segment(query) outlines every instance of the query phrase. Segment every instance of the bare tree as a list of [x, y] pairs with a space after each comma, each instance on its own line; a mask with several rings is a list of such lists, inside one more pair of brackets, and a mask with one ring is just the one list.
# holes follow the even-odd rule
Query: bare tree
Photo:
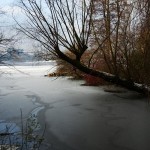
[[[112, 8], [109, 0], [102, 1], [102, 6], [106, 8], [104, 10], [103, 8], [104, 26], [100, 26], [104, 29], [104, 34], [101, 35], [101, 38], [103, 38], [102, 43], [104, 43], [101, 49], [107, 49], [107, 53], [103, 53], [108, 64], [110, 69], [112, 69], [111, 74], [93, 69], [88, 65], [83, 63], [81, 58], [88, 49], [91, 32], [93, 27], [94, 1], [92, 0], [52, 0], [20, 0], [23, 11], [27, 17], [27, 22], [28, 26], [24, 26], [18, 23], [19, 30], [26, 34], [27, 36], [40, 42], [45, 49], [50, 54], [54, 55], [63, 60], [64, 60], [85, 73], [98, 77], [102, 78], [109, 82], [115, 83], [130, 89], [140, 92], [144, 93], [147, 87], [138, 86], [132, 81], [128, 79], [121, 78], [119, 73], [118, 54], [120, 50], [122, 42], [120, 40], [121, 34], [120, 30], [124, 31], [124, 27], [128, 28], [128, 24], [123, 27], [120, 25], [124, 24], [121, 22], [123, 7], [122, 9], [120, 5], [120, 1], [116, 1], [115, 5], [117, 10], [116, 13], [116, 23], [110, 13]], [[64, 50], [68, 51], [75, 56], [72, 58], [66, 55]], [[113, 30], [111, 27], [111, 20], [113, 20]], [[112, 44], [112, 39], [116, 39], [114, 41]], [[125, 51], [124, 55], [126, 55], [127, 51]], [[125, 37], [126, 32], [123, 32]], [[128, 19], [125, 21], [129, 21], [129, 17]], [[97, 36], [97, 42], [99, 39]], [[101, 45], [99, 43], [99, 48]]]
[[138, 69], [140, 70], [138, 74], [139, 74], [141, 82], [143, 82], [145, 84], [150, 84], [150, 78], [149, 80], [150, 72], [150, 60], [149, 62], [150, 56], [150, 42], [149, 44], [150, 38], [150, 2], [149, 0], [145, 0], [141, 1], [138, 0], [137, 2], [136, 9], [139, 15], [138, 16], [138, 24], [136, 30], [138, 31], [137, 38], [137, 42], [136, 46], [137, 52], [141, 55], [140, 64], [137, 68], [138, 71]]
[[[2, 61], [5, 55], [5, 51], [3, 47], [4, 47], [9, 44], [9, 43], [13, 41], [13, 37], [9, 38], [6, 37], [4, 33], [4, 31], [3, 33], [0, 25], [0, 63], [4, 63]], [[5, 12], [0, 10], [0, 16], [1, 16], [5, 15]]]
[[133, 44], [132, 36], [134, 35], [133, 32], [133, 25], [132, 23], [134, 18], [136, 14], [133, 15], [134, 5], [134, 3], [132, 3], [126, 0], [117, 0], [113, 1], [109, 0], [94, 0], [94, 6], [95, 14], [93, 18], [93, 33], [92, 31], [93, 37], [92, 42], [93, 42], [98, 46], [94, 48], [96, 49], [93, 54], [92, 57], [98, 53], [101, 53], [108, 67], [109, 71], [117, 76], [121, 76], [122, 72], [126, 72], [125, 73], [124, 77], [128, 78], [129, 80], [131, 79], [130, 66], [130, 54], [133, 50], [132, 44]]

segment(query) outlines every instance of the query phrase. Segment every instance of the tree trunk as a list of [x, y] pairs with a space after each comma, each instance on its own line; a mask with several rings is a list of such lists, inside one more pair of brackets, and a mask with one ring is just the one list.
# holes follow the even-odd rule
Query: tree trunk
[[133, 81], [125, 79], [123, 79], [119, 77], [109, 73], [108, 73], [94, 70], [90, 68], [89, 68], [81, 63], [80, 61], [75, 60], [68, 57], [58, 49], [56, 49], [56, 51], [59, 57], [65, 61], [66, 61], [81, 71], [87, 74], [97, 77], [101, 78], [108, 82], [119, 85], [128, 89], [131, 90], [144, 94], [148, 95], [149, 91], [147, 87], [133, 82]]

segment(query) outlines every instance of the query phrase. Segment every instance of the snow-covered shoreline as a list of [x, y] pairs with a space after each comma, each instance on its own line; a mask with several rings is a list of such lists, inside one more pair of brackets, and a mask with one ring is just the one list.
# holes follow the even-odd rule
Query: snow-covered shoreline
[[56, 67], [55, 65], [56, 65], [54, 61], [34, 61], [32, 62], [13, 62], [15, 63], [9, 62], [4, 62], [6, 63], [2, 65], [1, 63], [0, 68], [0, 75], [4, 77], [12, 77], [12, 75], [15, 79], [15, 77], [30, 76], [44, 76], [44, 75], [55, 71]]
[[53, 60], [49, 61], [22, 61], [24, 62], [18, 61], [19, 62], [15, 61], [3, 61], [2, 65], [1, 63], [0, 66], [40, 66], [51, 65], [55, 65], [55, 61], [51, 61]]

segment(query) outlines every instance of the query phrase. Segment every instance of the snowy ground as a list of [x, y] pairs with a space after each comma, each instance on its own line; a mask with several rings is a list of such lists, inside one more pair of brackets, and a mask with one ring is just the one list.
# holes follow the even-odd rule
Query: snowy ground
[[148, 103], [148, 99], [144, 98], [137, 93], [127, 91], [124, 93], [110, 93], [104, 92], [103, 87], [93, 87], [83, 86], [79, 85], [84, 81], [71, 81], [64, 78], [48, 78], [43, 76], [49, 72], [54, 72], [53, 64], [44, 64], [42, 65], [18, 65], [14, 67], [8, 67], [0, 66], [1, 71], [5, 72], [5, 74], [1, 74], [0, 81], [1, 84], [0, 89], [0, 130], [4, 130], [4, 125], [7, 123], [11, 123], [16, 126], [17, 131], [20, 126], [20, 109], [22, 109], [24, 119], [32, 117], [39, 122], [39, 126], [37, 126], [37, 130], [43, 130], [45, 124], [46, 124], [45, 143], [47, 143], [48, 150], [150, 150], [150, 108]]

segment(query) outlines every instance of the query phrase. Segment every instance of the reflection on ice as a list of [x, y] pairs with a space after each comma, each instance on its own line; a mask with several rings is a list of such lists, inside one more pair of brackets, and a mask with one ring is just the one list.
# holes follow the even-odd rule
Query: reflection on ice
[[[34, 130], [31, 130], [30, 127], [22, 125], [22, 128], [20, 128], [14, 123], [9, 123], [4, 121], [0, 121], [0, 150], [28, 150], [35, 149], [33, 150], [39, 149], [40, 146], [43, 139], [43, 137], [39, 135], [35, 135], [34, 132]], [[38, 141], [40, 140], [41, 142]]]
[[21, 129], [14, 123], [7, 122], [3, 120], [1, 120], [0, 123], [0, 149], [12, 150], [16, 150], [18, 148], [17, 145], [19, 143], [21, 143], [21, 137], [20, 135]]
[[20, 130], [20, 128], [14, 123], [8, 123], [3, 120], [1, 120], [0, 123], [0, 136], [10, 134], [15, 134], [19, 132]]

